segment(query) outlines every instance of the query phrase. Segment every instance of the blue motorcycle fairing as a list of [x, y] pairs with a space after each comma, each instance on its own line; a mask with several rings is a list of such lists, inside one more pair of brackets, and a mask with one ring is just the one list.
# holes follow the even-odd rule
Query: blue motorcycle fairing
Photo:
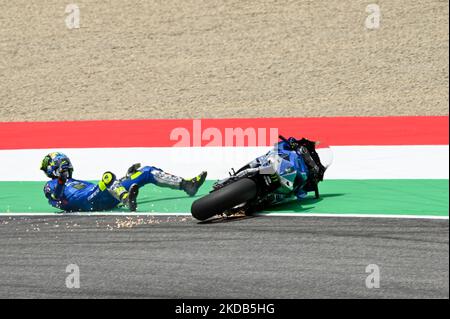
[[278, 162], [276, 166], [277, 173], [280, 177], [283, 185], [273, 193], [283, 196], [275, 196], [276, 198], [285, 200], [288, 197], [296, 196], [299, 199], [303, 198], [308, 194], [302, 189], [308, 179], [309, 170], [301, 154], [287, 148], [284, 142], [280, 142], [277, 147], [273, 149], [263, 156], [259, 157], [255, 160], [260, 166], [273, 165], [270, 163], [278, 158]]

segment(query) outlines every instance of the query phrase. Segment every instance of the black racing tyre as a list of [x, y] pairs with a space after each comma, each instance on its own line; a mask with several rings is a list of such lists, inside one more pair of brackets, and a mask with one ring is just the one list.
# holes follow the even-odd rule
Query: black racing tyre
[[256, 182], [248, 178], [244, 178], [226, 186], [203, 197], [193, 202], [191, 209], [192, 216], [197, 219], [202, 221], [221, 213], [238, 205], [246, 202], [255, 198], [257, 194], [257, 187]]

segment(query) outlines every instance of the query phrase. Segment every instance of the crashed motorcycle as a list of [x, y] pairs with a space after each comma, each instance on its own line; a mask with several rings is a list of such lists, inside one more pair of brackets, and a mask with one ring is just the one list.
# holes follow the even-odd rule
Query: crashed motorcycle
[[332, 151], [328, 148], [323, 148], [320, 156], [316, 148], [319, 143], [303, 138], [299, 140], [292, 138], [287, 139], [279, 135], [280, 140], [269, 152], [262, 156], [257, 158], [237, 171], [230, 172], [230, 176], [215, 183], [211, 192], [207, 195], [193, 202], [191, 209], [192, 216], [198, 220], [203, 221], [217, 215], [223, 215], [228, 216], [240, 213], [250, 215], [271, 206], [297, 198], [302, 198], [309, 192], [313, 192], [316, 198], [320, 197], [318, 185], [323, 179], [326, 170], [332, 162]]

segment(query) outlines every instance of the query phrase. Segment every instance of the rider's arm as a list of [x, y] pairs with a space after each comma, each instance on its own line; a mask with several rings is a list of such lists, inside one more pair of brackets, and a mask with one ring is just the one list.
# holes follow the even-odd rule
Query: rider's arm
[[51, 181], [45, 185], [44, 189], [44, 193], [50, 205], [54, 207], [59, 208], [61, 207], [62, 199], [64, 191], [64, 184], [59, 184], [59, 182], [57, 182], [56, 186], [53, 186]]
[[57, 171], [58, 180], [57, 178], [57, 184], [54, 191], [54, 195], [55, 199], [59, 200], [62, 199], [64, 192], [66, 182], [69, 177], [69, 170], [68, 163], [63, 161]]
[[53, 198], [58, 200], [62, 199], [64, 193], [65, 185], [67, 179], [62, 177], [59, 177], [53, 194]]
[[55, 187], [52, 187], [51, 182], [47, 183], [44, 188], [44, 193], [47, 199], [52, 200], [61, 200], [63, 196], [64, 192], [65, 184], [66, 183], [60, 182], [59, 179]]
[[[45, 185], [44, 192], [49, 201], [61, 201], [63, 198], [65, 186], [66, 182], [68, 178], [68, 171], [66, 167], [63, 166], [59, 168], [58, 167], [57, 174], [58, 177], [56, 181], [56, 185], [52, 188], [48, 182], [46, 186]], [[55, 206], [53, 203], [49, 203], [53, 206]]]

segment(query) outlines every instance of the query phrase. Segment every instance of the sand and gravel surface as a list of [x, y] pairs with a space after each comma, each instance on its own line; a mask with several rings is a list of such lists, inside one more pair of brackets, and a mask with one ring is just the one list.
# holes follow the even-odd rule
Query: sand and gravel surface
[[[409, 115], [448, 115], [449, 0], [339, 0], [225, 1], [211, 0], [123, 1], [119, 0], [101, 1], [73, 0], [80, 8], [81, 28], [69, 30], [65, 23], [67, 1], [49, 0], [1, 0], [0, 16], [0, 121], [154, 118], [279, 116]], [[365, 29], [366, 5], [376, 2], [381, 7], [381, 28], [376, 30]]]

